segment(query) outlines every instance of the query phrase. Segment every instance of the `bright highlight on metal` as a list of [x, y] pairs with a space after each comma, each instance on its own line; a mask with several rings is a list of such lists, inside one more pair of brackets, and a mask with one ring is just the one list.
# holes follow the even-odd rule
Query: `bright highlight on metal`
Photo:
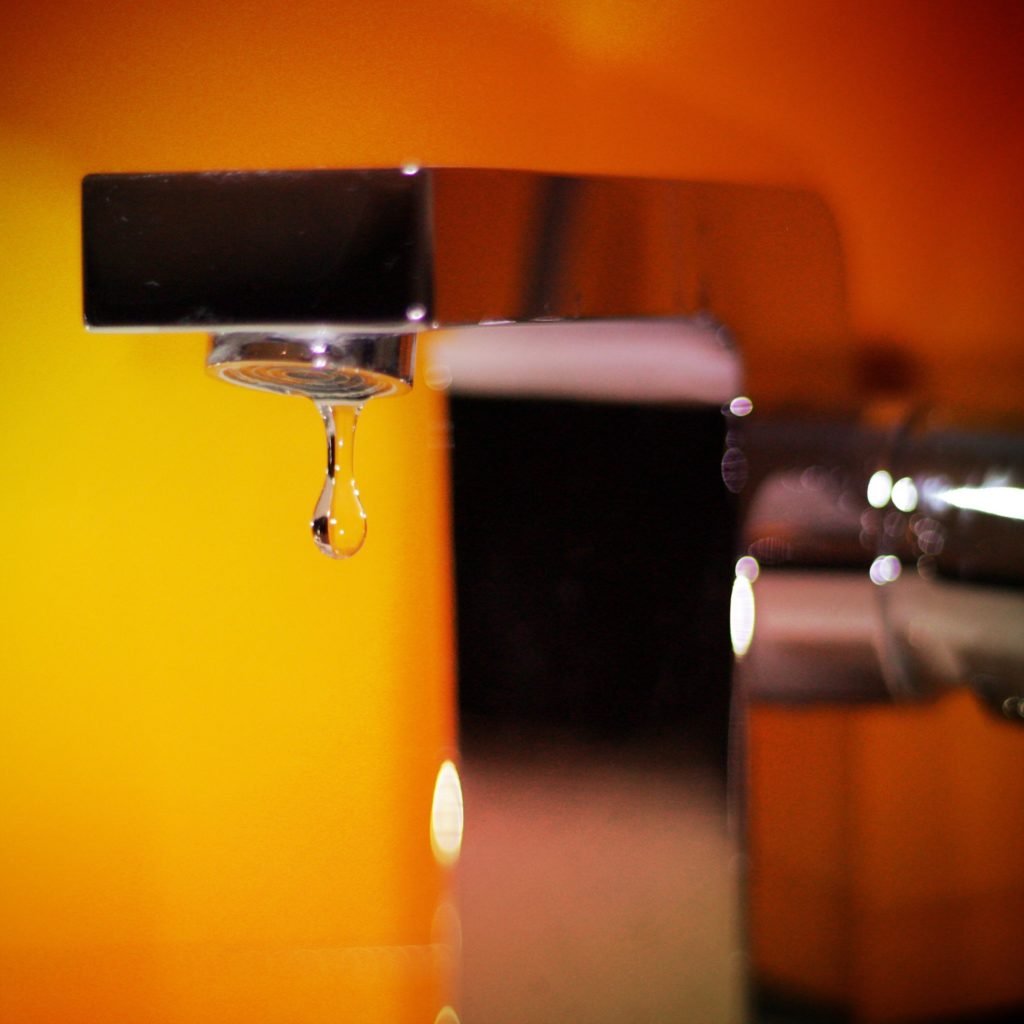
[[869, 576], [872, 582], [880, 586], [893, 582], [901, 576], [902, 568], [899, 558], [893, 555], [884, 555], [876, 558], [872, 563], [869, 569]]
[[872, 507], [879, 509], [883, 508], [888, 504], [892, 494], [893, 482], [891, 474], [885, 470], [878, 470], [870, 477], [867, 488], [867, 500]]
[[750, 567], [745, 563], [752, 562], [757, 565], [754, 559], [743, 558], [737, 563], [736, 576], [733, 583], [730, 606], [730, 631], [733, 650], [736, 657], [741, 658], [747, 654], [752, 642], [755, 624], [755, 605], [752, 578], [745, 573]]
[[902, 477], [892, 485], [891, 496], [892, 502], [898, 510], [907, 513], [913, 512], [918, 506], [918, 492], [914, 481], [909, 477]]
[[433, 855], [441, 866], [453, 866], [458, 860], [460, 855], [464, 828], [464, 813], [461, 783], [457, 769], [453, 762], [448, 760], [441, 765], [435, 783], [432, 806], [430, 832]]
[[758, 578], [760, 571], [760, 567], [756, 558], [748, 555], [740, 558], [736, 563], [735, 572], [736, 576], [744, 576], [752, 583]]
[[974, 511], [1015, 520], [1024, 520], [1024, 488], [1008, 486], [991, 486], [989, 487], [964, 487], [947, 490], [935, 495], [938, 500], [963, 510]]

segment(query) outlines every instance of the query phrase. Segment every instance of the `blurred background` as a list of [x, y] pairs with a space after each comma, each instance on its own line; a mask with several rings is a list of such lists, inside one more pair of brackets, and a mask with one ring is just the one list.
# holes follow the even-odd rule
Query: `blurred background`
[[[454, 752], [454, 653], [448, 495], [448, 409], [430, 389], [366, 410], [358, 454], [371, 534], [365, 552], [340, 570], [316, 554], [303, 529], [321, 469], [317, 418], [300, 404], [234, 392], [204, 378], [202, 338], [86, 337], [80, 326], [78, 186], [86, 172], [441, 163], [709, 179], [806, 187], [823, 195], [837, 219], [846, 255], [851, 336], [802, 350], [745, 349], [749, 389], [761, 411], [856, 411], [879, 397], [997, 415], [1021, 408], [1024, 247], [1024, 8], [1014, 0], [848, 3], [577, 0], [429, 0], [416, 4], [39, 1], [0, 13], [0, 229], [0, 321], [3, 325], [0, 644], [1, 1020], [141, 1020], [158, 994], [186, 1020], [266, 1019], [311, 967], [249, 960], [214, 966], [187, 953], [203, 934], [231, 944], [436, 948], [450, 881], [431, 856], [424, 826], [438, 764]], [[749, 944], [758, 977], [854, 1020], [971, 1019], [1024, 1004], [1018, 953], [1024, 940], [1024, 829], [1021, 738], [961, 694], [920, 707], [755, 708], [749, 723]], [[450, 985], [446, 964], [428, 954], [364, 959], [342, 992], [324, 990], [319, 1019], [337, 1019], [339, 1000], [386, 1020], [435, 1020]], [[539, 810], [509, 798], [527, 791], [503, 770], [479, 774], [481, 849]], [[463, 898], [500, 937], [499, 905], [472, 903], [472, 892], [499, 892], [499, 875], [473, 874], [468, 834]], [[509, 979], [541, 954], [497, 943], [489, 962], [506, 957], [507, 977], [487, 981], [515, 1006], [526, 990]], [[145, 934], [185, 949], [171, 967], [123, 959]], [[674, 805], [671, 794], [648, 789], [651, 822]], [[282, 876], [290, 882], [273, 900], [252, 898]], [[336, 909], [329, 924], [309, 925], [325, 902]], [[339, 781], [337, 758], [357, 766]], [[679, 1019], [654, 1007], [647, 1020]]]

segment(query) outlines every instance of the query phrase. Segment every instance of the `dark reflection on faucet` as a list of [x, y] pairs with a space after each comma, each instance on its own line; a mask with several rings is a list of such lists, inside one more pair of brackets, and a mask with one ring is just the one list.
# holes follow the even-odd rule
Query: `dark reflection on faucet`
[[552, 401], [455, 398], [452, 404], [462, 707], [467, 714], [566, 726], [586, 735], [621, 741], [658, 734], [684, 758], [702, 757], [719, 771], [725, 768], [729, 689], [729, 647], [725, 625], [733, 557], [733, 506], [715, 471], [722, 452], [723, 421], [719, 410]]
[[538, 190], [535, 229], [536, 239], [525, 255], [523, 273], [525, 285], [522, 308], [518, 320], [529, 320], [552, 315], [560, 290], [560, 278], [568, 262], [567, 257], [568, 238], [580, 194], [579, 180], [568, 177], [552, 177]]

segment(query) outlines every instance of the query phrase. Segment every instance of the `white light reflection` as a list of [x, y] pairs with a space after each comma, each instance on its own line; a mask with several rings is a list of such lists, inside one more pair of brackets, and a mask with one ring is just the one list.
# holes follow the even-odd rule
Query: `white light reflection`
[[918, 502], [918, 492], [914, 481], [909, 477], [902, 477], [892, 485], [891, 496], [893, 504], [901, 511], [907, 513], [913, 512], [917, 508]]
[[935, 499], [964, 510], [975, 511], [1015, 520], [1024, 520], [1024, 488], [1008, 486], [990, 486], [986, 487], [962, 487], [942, 491], [935, 495]]
[[867, 500], [872, 507], [879, 509], [884, 508], [888, 503], [892, 494], [893, 482], [890, 472], [883, 470], [878, 470], [870, 477], [867, 488]]
[[902, 568], [899, 558], [893, 555], [884, 555], [876, 558], [872, 563], [869, 569], [869, 576], [872, 582], [880, 586], [894, 582], [901, 574]]
[[730, 631], [733, 650], [736, 657], [741, 658], [747, 654], [752, 642], [755, 624], [755, 603], [752, 582], [759, 573], [759, 566], [756, 559], [746, 555], [738, 561], [736, 567], [736, 576], [733, 583], [730, 606]]
[[740, 558], [736, 563], [735, 572], [737, 576], [744, 576], [752, 583], [758, 578], [760, 571], [760, 567], [756, 558], [748, 555]]
[[438, 863], [443, 866], [453, 866], [459, 858], [463, 838], [464, 822], [463, 796], [459, 774], [453, 762], [449, 760], [441, 764], [435, 784], [432, 804], [430, 833], [432, 850]]
[[751, 398], [744, 396], [738, 396], [729, 403], [729, 411], [734, 415], [738, 417], [744, 417], [750, 414], [753, 409], [753, 404]]

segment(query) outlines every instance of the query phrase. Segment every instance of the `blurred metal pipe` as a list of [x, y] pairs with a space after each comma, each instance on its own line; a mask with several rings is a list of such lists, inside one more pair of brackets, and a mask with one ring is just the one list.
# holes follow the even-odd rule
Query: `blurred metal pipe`
[[751, 476], [742, 548], [761, 568], [751, 590], [756, 596], [756, 631], [739, 670], [754, 699], [792, 702], [927, 698], [955, 685], [969, 685], [995, 713], [1024, 725], [1024, 434], [1013, 429], [951, 424], [934, 416], [914, 416], [888, 430], [847, 423], [756, 421], [744, 426]]

